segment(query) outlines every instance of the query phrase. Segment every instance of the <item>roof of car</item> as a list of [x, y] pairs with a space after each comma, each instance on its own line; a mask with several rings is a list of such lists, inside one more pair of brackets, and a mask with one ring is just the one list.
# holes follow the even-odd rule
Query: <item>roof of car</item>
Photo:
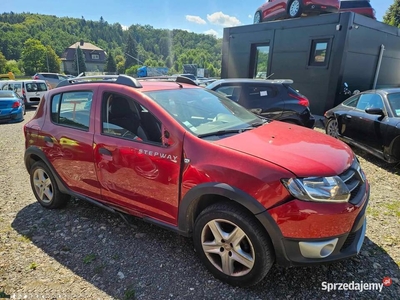
[[213, 84], [222, 83], [259, 83], [278, 84], [293, 84], [293, 80], [289, 79], [260, 79], [242, 78], [231, 78], [227, 79], [220, 79], [213, 82]]

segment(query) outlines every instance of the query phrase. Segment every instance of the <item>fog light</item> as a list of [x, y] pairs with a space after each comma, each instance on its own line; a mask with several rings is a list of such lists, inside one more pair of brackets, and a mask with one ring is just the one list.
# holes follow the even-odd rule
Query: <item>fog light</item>
[[333, 252], [335, 248], [338, 241], [338, 237], [334, 239], [325, 241], [317, 242], [299, 242], [299, 245], [300, 251], [303, 257], [308, 258], [325, 258], [331, 255]]

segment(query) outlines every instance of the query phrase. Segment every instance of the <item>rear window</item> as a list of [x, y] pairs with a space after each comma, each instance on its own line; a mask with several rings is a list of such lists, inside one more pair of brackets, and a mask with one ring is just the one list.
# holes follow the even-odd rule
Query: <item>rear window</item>
[[371, 7], [369, 1], [341, 1], [340, 3], [340, 7], [341, 9], [354, 8], [360, 8]]
[[26, 91], [29, 92], [40, 92], [47, 91], [47, 87], [45, 83], [27, 83], [26, 86]]
[[17, 98], [17, 95], [12, 91], [1, 91], [0, 94], [0, 98]]

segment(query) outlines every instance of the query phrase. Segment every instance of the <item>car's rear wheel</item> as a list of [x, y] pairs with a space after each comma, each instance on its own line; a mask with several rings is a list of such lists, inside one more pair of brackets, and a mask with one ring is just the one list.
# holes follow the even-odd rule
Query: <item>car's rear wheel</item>
[[333, 118], [328, 121], [325, 129], [326, 133], [327, 134], [335, 138], [338, 138], [339, 134], [339, 129], [338, 122], [336, 118]]
[[52, 209], [55, 208], [59, 208], [65, 206], [71, 196], [61, 193], [57, 186], [54, 176], [46, 165], [46, 164], [41, 161], [37, 161], [39, 162], [34, 163], [30, 171], [30, 180], [32, 189], [35, 196], [39, 203], [44, 207]]
[[292, 18], [296, 18], [301, 16], [302, 12], [302, 10], [300, 0], [292, 0], [288, 8], [288, 13], [291, 19]]
[[217, 278], [231, 285], [244, 287], [256, 284], [264, 278], [273, 264], [274, 260], [274, 255], [271, 243], [264, 229], [255, 219], [252, 215], [243, 209], [226, 203], [217, 203], [206, 208], [196, 219], [193, 237], [195, 247], [202, 261], [213, 275]]
[[261, 12], [259, 11], [257, 11], [254, 16], [254, 18], [253, 23], [256, 24], [261, 23], [262, 21]]

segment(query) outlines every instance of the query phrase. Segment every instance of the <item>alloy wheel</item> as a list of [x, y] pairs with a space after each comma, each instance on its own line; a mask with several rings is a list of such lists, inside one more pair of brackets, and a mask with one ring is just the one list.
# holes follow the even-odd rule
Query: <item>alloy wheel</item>
[[295, 17], [298, 13], [300, 9], [300, 4], [299, 0], [294, 0], [291, 4], [289, 9], [289, 13], [291, 17]]
[[39, 168], [34, 171], [33, 178], [33, 183], [35, 191], [38, 196], [43, 203], [51, 203], [51, 202], [53, 198], [53, 186], [50, 178], [46, 172], [42, 169]]
[[327, 130], [327, 134], [333, 137], [338, 138], [339, 134], [338, 123], [336, 119], [333, 119], [328, 122], [326, 132]]
[[201, 234], [201, 242], [204, 253], [213, 266], [225, 274], [231, 276], [243, 276], [250, 272], [253, 268], [255, 260], [255, 250], [249, 238], [241, 228], [235, 224], [227, 220], [221, 219], [215, 219], [208, 222], [204, 227]]

